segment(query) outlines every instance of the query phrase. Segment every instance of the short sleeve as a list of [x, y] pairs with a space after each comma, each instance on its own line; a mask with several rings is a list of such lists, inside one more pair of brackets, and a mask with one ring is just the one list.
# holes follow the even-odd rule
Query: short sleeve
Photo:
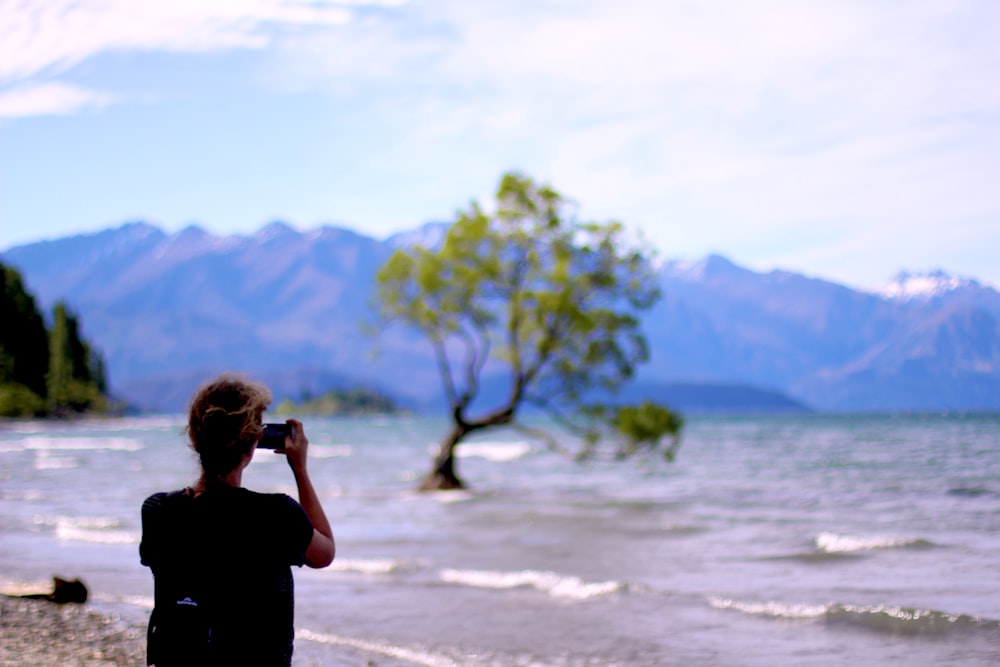
[[151, 566], [159, 554], [158, 541], [162, 536], [161, 520], [163, 504], [168, 494], [160, 492], [152, 495], [145, 500], [141, 509], [142, 534], [139, 549], [141, 563], [146, 566]]
[[288, 546], [282, 555], [290, 565], [302, 566], [305, 562], [305, 553], [314, 535], [314, 526], [305, 511], [299, 503], [289, 496], [284, 494], [277, 494], [283, 503], [280, 522], [283, 533], [281, 544]]

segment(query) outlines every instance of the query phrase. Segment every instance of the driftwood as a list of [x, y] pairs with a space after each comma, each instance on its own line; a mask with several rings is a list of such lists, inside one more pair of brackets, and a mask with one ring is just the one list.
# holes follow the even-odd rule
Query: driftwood
[[16, 595], [11, 597], [46, 600], [52, 602], [60, 604], [71, 603], [85, 603], [88, 598], [88, 590], [85, 584], [77, 578], [70, 580], [55, 576], [53, 578], [53, 588], [52, 592], [44, 593], [35, 593]]

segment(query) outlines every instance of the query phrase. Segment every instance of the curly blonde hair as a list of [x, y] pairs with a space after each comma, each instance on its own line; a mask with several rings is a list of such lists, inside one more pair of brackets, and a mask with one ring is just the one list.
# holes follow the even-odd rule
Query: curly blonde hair
[[263, 435], [262, 414], [272, 400], [272, 393], [263, 385], [252, 381], [239, 374], [225, 373], [201, 388], [192, 399], [187, 430], [192, 447], [199, 457], [206, 482], [217, 481], [235, 469], [243, 458]]

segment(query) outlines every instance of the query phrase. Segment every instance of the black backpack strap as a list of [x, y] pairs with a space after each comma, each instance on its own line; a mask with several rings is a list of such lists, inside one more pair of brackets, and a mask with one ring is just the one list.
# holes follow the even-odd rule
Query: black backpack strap
[[193, 498], [188, 489], [160, 495], [157, 509], [157, 527], [163, 533], [156, 537], [157, 550], [163, 550], [158, 554], [154, 572], [156, 601], [147, 632], [147, 664], [159, 667], [171, 667], [175, 665], [211, 665], [210, 655], [212, 642], [211, 602], [205, 592], [210, 575], [202, 570], [196, 556], [198, 546], [185, 539], [185, 528], [195, 526]]

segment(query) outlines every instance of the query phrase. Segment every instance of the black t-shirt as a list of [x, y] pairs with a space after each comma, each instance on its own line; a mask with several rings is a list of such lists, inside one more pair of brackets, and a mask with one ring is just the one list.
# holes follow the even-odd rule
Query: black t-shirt
[[[294, 592], [290, 565], [302, 566], [314, 529], [302, 506], [285, 494], [261, 494], [241, 488], [218, 487], [195, 497], [189, 490], [151, 495], [142, 505], [142, 540], [140, 546], [141, 563], [150, 567], [154, 576], [154, 607], [148, 635], [148, 665], [194, 664], [195, 660], [184, 652], [200, 653], [207, 644], [207, 665], [290, 665], [294, 632]], [[196, 625], [205, 636], [205, 643], [195, 637], [192, 649], [186, 643], [200, 631], [191, 628]]]

